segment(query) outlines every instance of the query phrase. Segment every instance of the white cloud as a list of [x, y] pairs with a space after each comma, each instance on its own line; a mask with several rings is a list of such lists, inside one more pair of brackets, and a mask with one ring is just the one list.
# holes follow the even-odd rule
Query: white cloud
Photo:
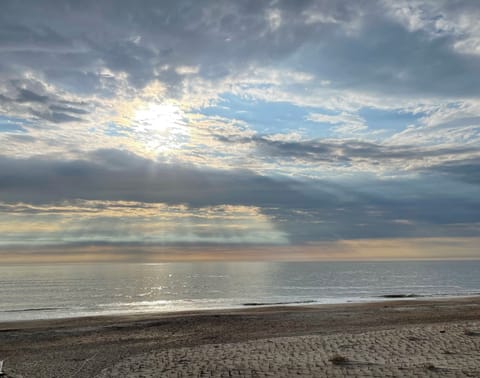
[[393, 2], [389, 1], [384, 1], [384, 5], [387, 9], [389, 14], [411, 31], [424, 31], [434, 38], [439, 37], [452, 37], [454, 41], [453, 45], [454, 49], [462, 53], [471, 54], [480, 54], [480, 26], [478, 22], [480, 15], [480, 9], [476, 6], [474, 2], [451, 2], [443, 0], [429, 0], [425, 1], [415, 0], [402, 0]]
[[324, 114], [318, 113], [312, 113], [308, 115], [307, 119], [314, 122], [325, 123], [334, 125], [336, 126], [332, 129], [336, 132], [342, 135], [346, 135], [350, 136], [356, 135], [360, 132], [367, 131], [368, 127], [364, 119], [356, 114], [343, 112], [335, 115]]
[[190, 75], [197, 74], [199, 71], [199, 67], [197, 66], [187, 66], [181, 65], [183, 66], [176, 67], [175, 70], [179, 75]]

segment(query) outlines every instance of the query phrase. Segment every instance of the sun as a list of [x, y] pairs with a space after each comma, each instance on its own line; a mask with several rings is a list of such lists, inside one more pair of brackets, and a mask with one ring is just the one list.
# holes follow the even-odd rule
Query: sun
[[157, 104], [153, 103], [149, 103], [136, 110], [134, 116], [134, 121], [139, 129], [142, 129], [152, 131], [166, 131], [182, 123], [183, 116], [180, 108], [174, 104], [168, 103]]
[[147, 150], [154, 150], [155, 152], [167, 154], [179, 149], [188, 140], [188, 129], [184, 121], [185, 115], [179, 106], [173, 103], [164, 102], [166, 103], [151, 103], [143, 104], [135, 110], [132, 119], [132, 125], [137, 140], [141, 141]]

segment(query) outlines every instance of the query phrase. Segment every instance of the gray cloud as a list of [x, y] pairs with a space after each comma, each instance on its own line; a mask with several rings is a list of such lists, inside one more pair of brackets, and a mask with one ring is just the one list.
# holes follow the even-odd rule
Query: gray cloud
[[247, 171], [229, 172], [189, 167], [160, 164], [129, 153], [116, 150], [99, 150], [88, 156], [88, 160], [65, 161], [34, 158], [21, 160], [4, 157], [0, 160], [0, 191], [2, 200], [10, 202], [29, 202], [38, 203], [74, 199], [111, 200], [124, 200], [148, 202], [162, 202], [174, 204], [186, 203], [192, 206], [205, 206], [219, 204], [275, 205], [291, 201], [300, 201], [296, 192], [290, 188], [288, 182], [259, 176]]
[[44, 121], [48, 121], [53, 123], [80, 122], [84, 120], [79, 116], [89, 114], [89, 110], [85, 109], [89, 104], [78, 102], [73, 102], [62, 100], [57, 94], [48, 92], [43, 84], [35, 80], [24, 80], [18, 81], [11, 81], [9, 87], [8, 85], [6, 94], [0, 94], [0, 109], [10, 113], [21, 115], [21, 116], [32, 115]]
[[[415, 99], [429, 97], [433, 102], [443, 97], [476, 98], [480, 95], [479, 54], [455, 48], [468, 36], [451, 23], [443, 30], [435, 30], [435, 11], [445, 18], [467, 16], [480, 8], [474, 1], [430, 2], [422, 25], [414, 27], [392, 15], [387, 1], [269, 1], [201, 2], [189, 0], [166, 1], [21, 1], [5, 0], [0, 3], [0, 114], [53, 128], [57, 124], [87, 120], [98, 104], [71, 100], [75, 95], [103, 99], [119, 95], [123, 101], [153, 80], [160, 80], [168, 89], [167, 97], [181, 95], [191, 77], [199, 77], [213, 83], [231, 77], [233, 83], [238, 75], [257, 68], [302, 71], [314, 76], [291, 90], [304, 95], [311, 89], [350, 90], [353, 97], [359, 93]], [[344, 177], [314, 180], [262, 176], [247, 170], [228, 171], [156, 162], [120, 150], [97, 150], [78, 160], [64, 160], [61, 156], [24, 159], [0, 156], [0, 202], [42, 204], [81, 200], [157, 202], [187, 205], [194, 208], [223, 204], [257, 206], [296, 242], [361, 237], [479, 235], [479, 176], [478, 147], [472, 144], [446, 147], [395, 145], [345, 140], [280, 141], [267, 136], [234, 139], [219, 135], [218, 139], [228, 146], [234, 143], [252, 144], [258, 157], [280, 163], [289, 160], [305, 162], [321, 176], [321, 167], [359, 163], [378, 164], [395, 161], [401, 164], [426, 160], [422, 170], [410, 170], [411, 176], [390, 178], [368, 177], [357, 171], [351, 180]], [[437, 129], [458, 128], [478, 123], [477, 114], [469, 114], [461, 119], [448, 118]], [[2, 135], [5, 141], [36, 142], [32, 135]], [[53, 145], [59, 142], [53, 136], [47, 140]], [[71, 140], [70, 147], [86, 141]]]
[[266, 136], [259, 136], [236, 138], [227, 137], [222, 135], [216, 135], [217, 140], [227, 143], [252, 143], [263, 157], [280, 157], [286, 159], [295, 159], [312, 162], [348, 163], [358, 161], [366, 161], [373, 164], [385, 162], [387, 160], [402, 160], [410, 162], [427, 158], [442, 157], [446, 158], [463, 154], [471, 154], [480, 153], [480, 148], [476, 146], [457, 146], [447, 147], [425, 146], [393, 145], [387, 145], [355, 140], [329, 140], [321, 139], [317, 140], [295, 141], [274, 140]]
[[[458, 34], [442, 34], [433, 38], [425, 29], [410, 31], [402, 24], [388, 16], [383, 2], [367, 1], [302, 1], [203, 3], [185, 0], [172, 3], [152, 1], [83, 2], [81, 7], [72, 2], [26, 2], [3, 1], [0, 7], [1, 13], [0, 46], [4, 76], [15, 77], [19, 67], [39, 72], [55, 83], [69, 90], [81, 92], [104, 92], [102, 68], [127, 73], [131, 84], [140, 87], [154, 79], [161, 79], [174, 92], [181, 89], [185, 76], [175, 71], [176, 67], [184, 65], [199, 67], [198, 75], [214, 81], [254, 65], [268, 67], [291, 67], [313, 73], [320, 79], [328, 78], [334, 87], [401, 95], [479, 96], [480, 81], [477, 73], [480, 62], [478, 56], [459, 53], [452, 46], [462, 37]], [[452, 7], [445, 3], [441, 12], [453, 12]], [[455, 12], [468, 11], [468, 7], [455, 6]]]
[[6, 138], [5, 140], [8, 142], [8, 141], [24, 143], [33, 143], [37, 140], [32, 136], [24, 134], [9, 134]]
[[54, 105], [50, 105], [49, 108], [50, 110], [58, 112], [69, 113], [77, 114], [82, 115], [89, 114], [87, 113], [89, 112], [84, 109], [77, 108], [68, 106]]
[[19, 89], [19, 95], [15, 100], [15, 101], [20, 103], [29, 102], [33, 102], [46, 103], [48, 100], [48, 96], [46, 96], [40, 95], [34, 92], [27, 89]]
[[202, 169], [186, 166], [157, 163], [126, 152], [115, 150], [100, 150], [93, 152], [83, 160], [64, 161], [44, 158], [16, 159], [4, 157], [0, 158], [0, 200], [5, 203], [20, 203], [45, 204], [79, 200], [139, 201], [149, 203], [185, 204], [192, 208], [227, 204], [259, 207], [281, 229], [296, 243], [318, 240], [335, 240], [345, 238], [354, 238], [422, 236], [473, 236], [478, 234], [480, 200], [478, 183], [461, 182], [455, 175], [439, 174], [435, 171], [419, 176], [383, 180], [372, 178], [358, 178], [354, 180], [300, 180], [263, 177], [245, 170], [229, 171]]
[[391, 95], [403, 95], [459, 97], [479, 96], [480, 78], [476, 75], [480, 62], [480, 58], [473, 55], [460, 54], [451, 48], [456, 39], [449, 36], [432, 38], [420, 31], [410, 32], [403, 27], [381, 18], [381, 15], [373, 13], [367, 16], [362, 29], [353, 36], [332, 35], [327, 43], [318, 44], [311, 42], [305, 44], [296, 59], [299, 68], [316, 74], [321, 77], [328, 77], [336, 87], [351, 90], [360, 90]]
[[81, 122], [82, 120], [81, 118], [65, 113], [58, 112], [54, 111], [38, 111], [31, 109], [30, 112], [33, 115], [41, 119], [49, 121], [55, 123], [63, 123], [76, 121], [77, 122]]
[[471, 158], [473, 159], [458, 160], [446, 162], [434, 166], [429, 169], [443, 175], [450, 176], [454, 177], [462, 181], [469, 183], [476, 184], [480, 184], [480, 158]]

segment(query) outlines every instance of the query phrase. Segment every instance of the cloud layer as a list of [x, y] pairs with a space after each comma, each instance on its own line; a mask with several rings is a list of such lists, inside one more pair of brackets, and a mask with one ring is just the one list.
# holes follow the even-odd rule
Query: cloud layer
[[[452, 175], [447, 167], [437, 166], [428, 173], [405, 178], [375, 179], [369, 177], [340, 180], [302, 180], [291, 178], [274, 179], [243, 170], [217, 170], [158, 163], [129, 153], [116, 150], [100, 150], [91, 154], [88, 160], [22, 159], [0, 158], [0, 192], [3, 202], [2, 211], [11, 215], [28, 214], [35, 216], [48, 214], [55, 215], [57, 221], [75, 216], [85, 217], [88, 212], [104, 211], [113, 207], [117, 210], [104, 221], [102, 217], [86, 222], [81, 234], [96, 234], [96, 222], [113, 229], [118, 222], [135, 230], [134, 223], [123, 221], [136, 208], [139, 216], [135, 221], [150, 222], [153, 229], [154, 219], [143, 211], [158, 205], [165, 214], [174, 213], [178, 206], [184, 206], [182, 212], [196, 218], [199, 212], [227, 206], [233, 218], [237, 215], [234, 209], [252, 209], [250, 222], [256, 224], [260, 216], [279, 237], [269, 240], [304, 244], [315, 241], [363, 238], [390, 237], [476, 236], [480, 226], [478, 180], [468, 179], [471, 166], [457, 167]], [[188, 240], [179, 236], [189, 227], [196, 230], [195, 221], [188, 225], [180, 219], [169, 224], [169, 229], [179, 239], [167, 238], [169, 243], [202, 242], [198, 239]], [[207, 224], [204, 233], [218, 233], [228, 223], [225, 219], [218, 223]], [[143, 233], [135, 242], [166, 242], [162, 239], [150, 238]], [[241, 223], [231, 225], [230, 232], [244, 234], [245, 226]], [[244, 243], [262, 243], [262, 240], [245, 238]], [[217, 239], [228, 244], [228, 238]], [[118, 242], [126, 241], [117, 235]]]
[[311, 245], [317, 242], [385, 238], [479, 237], [480, 233], [480, 88], [480, 5], [474, 0], [345, 1], [288, 0], [219, 2], [173, 1], [6, 1], [0, 3], [0, 228], [4, 230], [0, 245], [43, 244], [108, 244]]

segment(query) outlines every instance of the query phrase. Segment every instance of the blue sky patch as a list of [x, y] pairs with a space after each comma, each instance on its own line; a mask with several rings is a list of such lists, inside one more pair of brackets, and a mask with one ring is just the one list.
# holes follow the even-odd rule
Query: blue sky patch
[[104, 132], [105, 135], [119, 137], [128, 137], [128, 128], [123, 126], [118, 125], [114, 122], [110, 122], [106, 124], [106, 128]]
[[24, 133], [28, 131], [23, 127], [23, 124], [29, 123], [28, 122], [19, 118], [11, 117], [0, 116], [0, 133]]
[[269, 102], [239, 97], [232, 94], [223, 94], [220, 101], [214, 106], [202, 108], [197, 110], [200, 114], [208, 116], [217, 116], [244, 121], [253, 129], [262, 134], [288, 133], [289, 132], [302, 130], [306, 137], [314, 138], [319, 137], [326, 137], [331, 134], [327, 128], [319, 127], [319, 123], [308, 120], [307, 118], [310, 113], [319, 111], [318, 109], [312, 108], [299, 107], [287, 102]]
[[359, 110], [358, 115], [365, 120], [367, 125], [370, 130], [387, 130], [386, 134], [391, 135], [401, 131], [412, 124], [416, 124], [419, 119], [426, 115], [423, 113], [419, 113], [415, 114], [407, 112], [394, 110], [387, 110], [371, 108], [363, 108]]

